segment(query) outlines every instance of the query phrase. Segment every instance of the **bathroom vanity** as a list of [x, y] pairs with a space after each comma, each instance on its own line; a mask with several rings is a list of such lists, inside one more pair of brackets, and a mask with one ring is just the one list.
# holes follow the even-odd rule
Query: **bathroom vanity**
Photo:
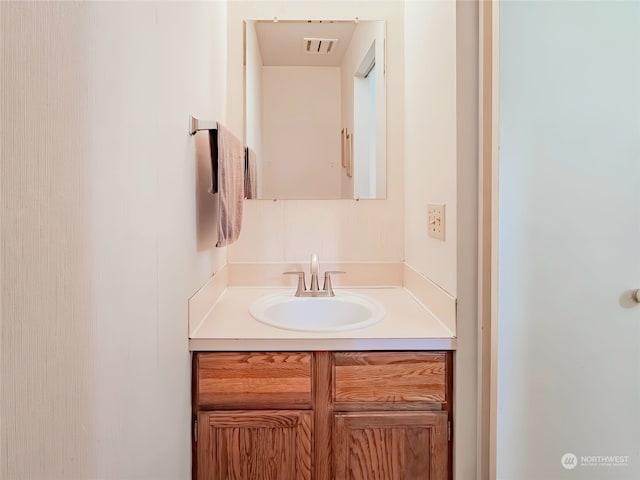
[[385, 306], [385, 319], [365, 328], [332, 332], [303, 332], [273, 327], [257, 321], [248, 314], [249, 306], [258, 299], [280, 292], [293, 293], [292, 289], [246, 287], [226, 288], [190, 334], [190, 347], [193, 352], [193, 478], [197, 480], [212, 479], [290, 479], [294, 480], [375, 479], [393, 480], [422, 479], [451, 479], [453, 371], [453, 352], [456, 342], [455, 334], [403, 287], [348, 289]]
[[305, 480], [364, 479], [450, 479], [452, 400], [452, 351], [399, 351], [337, 352], [195, 352], [193, 357], [194, 479], [241, 479], [245, 478]]

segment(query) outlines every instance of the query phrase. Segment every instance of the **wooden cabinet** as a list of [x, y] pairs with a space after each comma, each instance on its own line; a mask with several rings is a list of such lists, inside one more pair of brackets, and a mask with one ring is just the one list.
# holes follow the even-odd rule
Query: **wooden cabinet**
[[193, 358], [193, 392], [194, 432], [193, 477], [197, 480], [299, 479], [304, 480], [313, 478], [311, 473], [313, 453], [312, 448], [313, 413], [312, 392], [312, 352], [221, 352], [211, 353], [197, 352]]
[[339, 480], [384, 480], [429, 479], [446, 480], [449, 476], [449, 431], [451, 391], [450, 353], [445, 352], [336, 352], [332, 354], [334, 423], [333, 428], [334, 479]]
[[198, 478], [215, 480], [234, 479], [289, 479], [310, 480], [312, 460], [311, 453], [311, 435], [312, 411], [275, 411], [231, 411], [203, 412], [198, 415]]
[[418, 479], [447, 480], [451, 478], [451, 449], [450, 434], [452, 387], [452, 352], [403, 352], [196, 352], [193, 357], [194, 479], [228, 480], [306, 480], [407, 480]]
[[446, 479], [448, 465], [447, 412], [351, 412], [335, 414], [334, 435], [335, 479], [401, 480], [406, 479]]

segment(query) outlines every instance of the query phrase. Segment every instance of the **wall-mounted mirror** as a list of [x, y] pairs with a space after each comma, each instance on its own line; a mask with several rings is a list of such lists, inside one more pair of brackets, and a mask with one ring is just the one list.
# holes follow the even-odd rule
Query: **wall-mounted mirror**
[[248, 198], [267, 199], [377, 199], [386, 197], [386, 99], [385, 76], [385, 21], [335, 21], [329, 20], [279, 21], [246, 20], [245, 25], [245, 137], [247, 146]]

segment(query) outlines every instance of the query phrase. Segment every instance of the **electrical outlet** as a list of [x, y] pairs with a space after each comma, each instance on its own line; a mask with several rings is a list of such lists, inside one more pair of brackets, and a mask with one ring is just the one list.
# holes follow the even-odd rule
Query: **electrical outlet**
[[445, 240], [445, 204], [428, 204], [428, 235], [436, 239]]

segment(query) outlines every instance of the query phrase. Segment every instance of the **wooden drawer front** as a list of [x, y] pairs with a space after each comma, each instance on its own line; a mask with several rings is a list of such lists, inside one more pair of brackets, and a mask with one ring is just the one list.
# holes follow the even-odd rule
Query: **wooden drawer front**
[[306, 352], [264, 353], [213, 352], [197, 354], [197, 369], [198, 407], [205, 408], [311, 408], [311, 354]]
[[446, 394], [447, 388], [446, 353], [442, 352], [341, 352], [334, 354], [334, 397], [336, 404], [375, 403], [419, 403], [444, 403], [448, 400]]

